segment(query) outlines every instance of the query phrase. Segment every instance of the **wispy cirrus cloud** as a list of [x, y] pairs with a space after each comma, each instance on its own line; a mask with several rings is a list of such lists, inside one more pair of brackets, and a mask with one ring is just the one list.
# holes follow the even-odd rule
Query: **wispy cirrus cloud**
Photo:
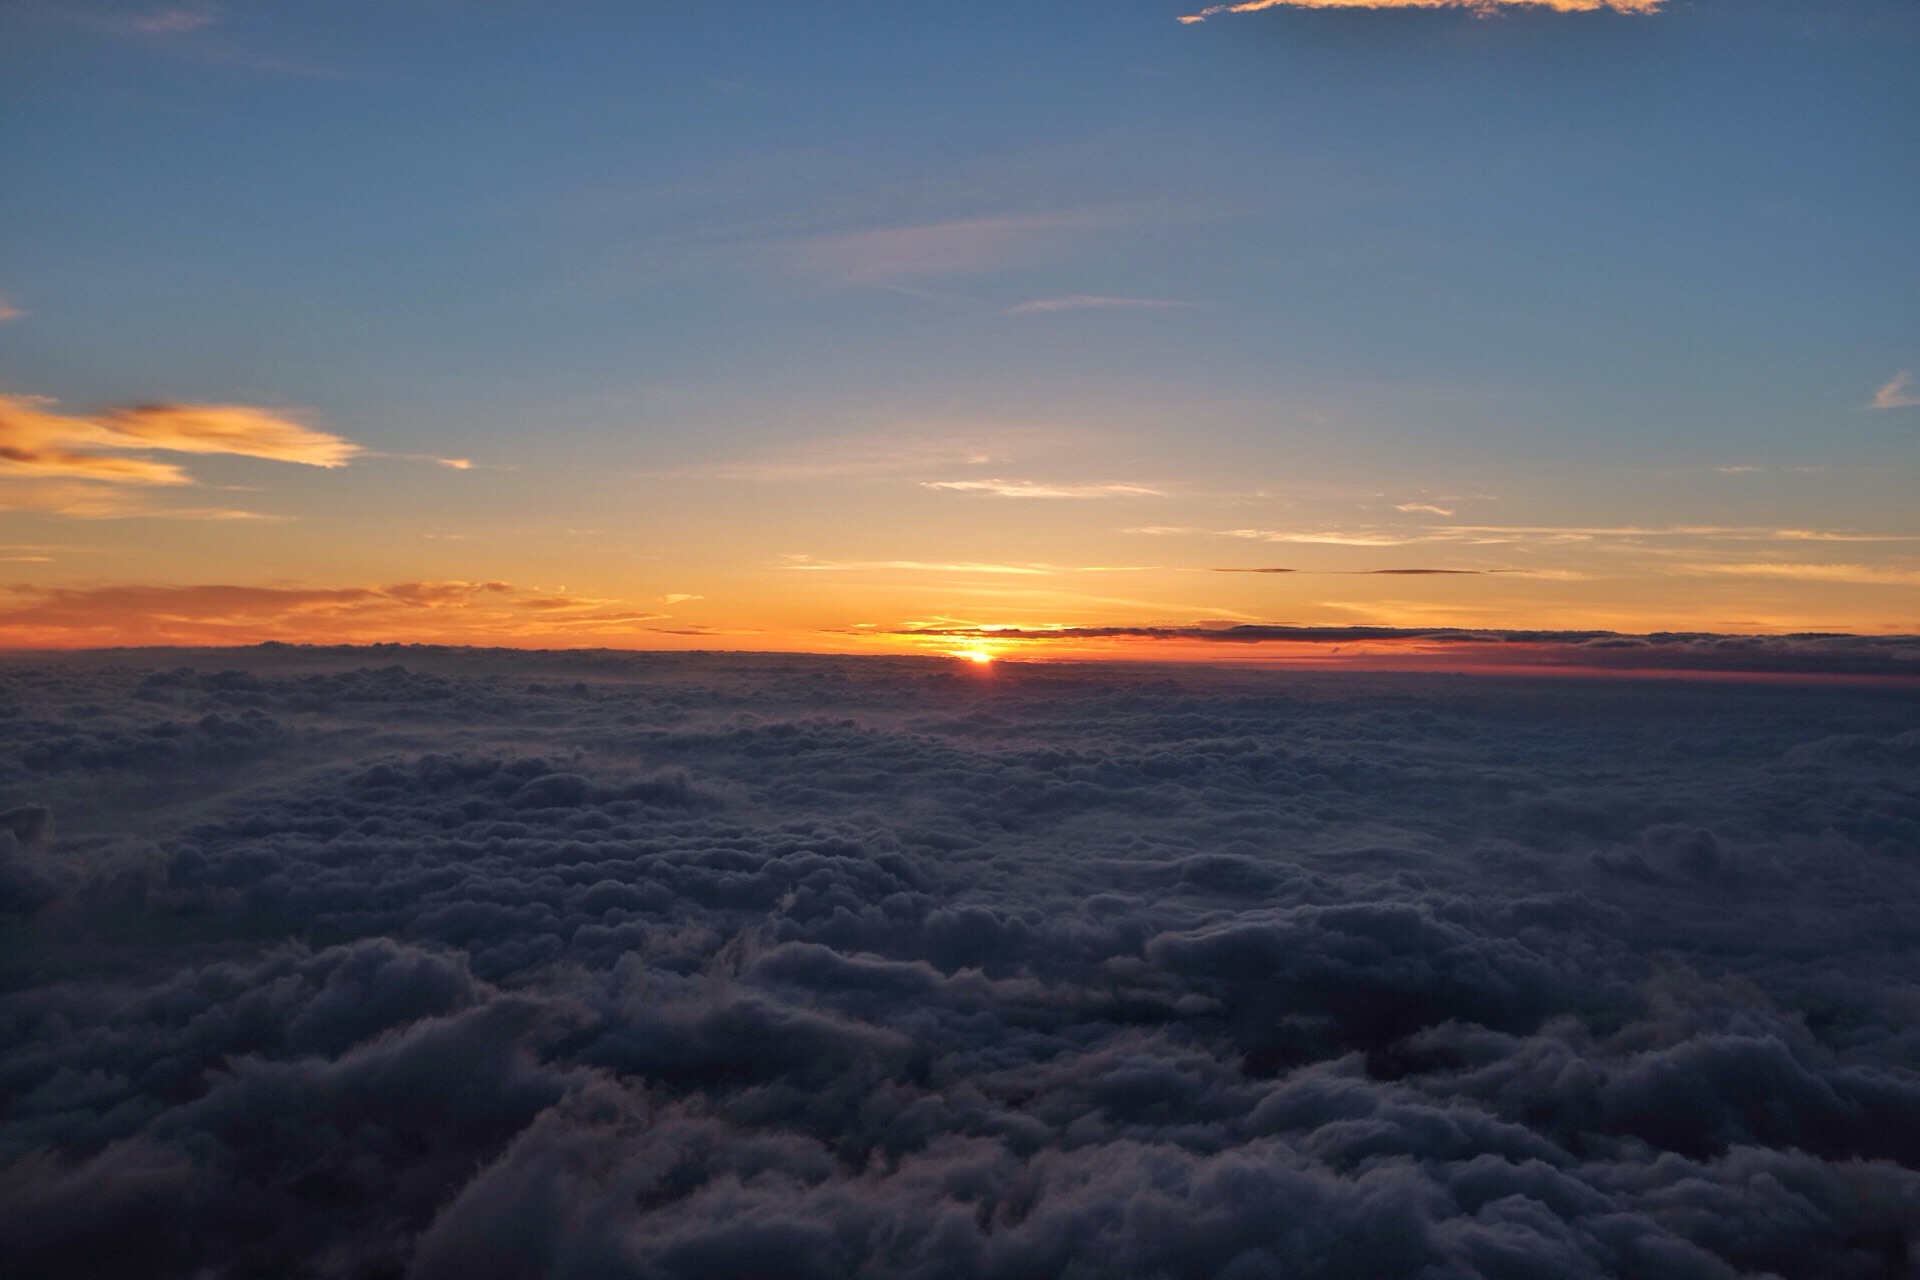
[[1455, 569], [1445, 568], [1390, 568], [1366, 570], [1301, 570], [1277, 567], [1252, 567], [1240, 568], [1230, 567], [1226, 568], [1212, 568], [1210, 572], [1225, 573], [1269, 574], [1310, 574], [1328, 576], [1479, 576], [1487, 573], [1496, 573], [1500, 570]]
[[1481, 14], [1491, 14], [1507, 8], [1534, 8], [1566, 13], [1605, 12], [1648, 14], [1659, 12], [1665, 0], [1244, 0], [1240, 3], [1216, 5], [1177, 18], [1182, 24], [1195, 24], [1220, 14], [1248, 13], [1277, 8], [1315, 9], [1459, 9]]
[[1072, 235], [1114, 225], [1125, 219], [1115, 212], [1084, 210], [971, 218], [920, 225], [883, 228], [814, 238], [800, 243], [791, 255], [794, 268], [849, 284], [883, 284], [894, 280], [958, 275], [1019, 265], [1063, 250]]
[[223, 454], [329, 468], [340, 467], [362, 451], [360, 446], [338, 436], [309, 427], [280, 412], [245, 405], [223, 404], [194, 405], [152, 404], [112, 410], [84, 421], [105, 431], [91, 442], [98, 447], [121, 449], [140, 448], [194, 454]]
[[1252, 541], [1364, 547], [1400, 546], [1436, 540], [1416, 532], [1404, 533], [1380, 530], [1341, 529], [1303, 530], [1272, 530], [1255, 528], [1221, 531], [1221, 535]]
[[866, 479], [959, 467], [977, 467], [1014, 462], [1015, 457], [1058, 447], [1047, 427], [1036, 425], [1019, 426], [963, 424], [915, 432], [860, 434], [824, 438], [782, 450], [760, 450], [750, 457], [653, 474], [712, 479], [774, 483]]
[[1175, 309], [1197, 306], [1192, 301], [1081, 294], [1072, 294], [1056, 297], [1038, 299], [1005, 308], [1002, 315], [1019, 316], [1086, 309]]
[[23, 310], [8, 303], [5, 299], [0, 299], [0, 323], [24, 317], [27, 313]]
[[310, 427], [280, 412], [233, 404], [193, 405], [151, 404], [82, 415], [54, 412], [45, 398], [0, 395], [0, 509], [32, 510], [83, 518], [119, 518], [136, 514], [196, 519], [259, 518], [253, 513], [217, 508], [153, 509], [129, 491], [147, 488], [192, 485], [195, 479], [180, 464], [139, 455], [153, 452], [236, 456], [330, 468], [342, 466], [362, 450], [342, 437]]
[[0, 511], [36, 512], [76, 519], [109, 520], [136, 518], [195, 521], [273, 521], [282, 517], [243, 509], [214, 506], [156, 506], [148, 499], [148, 491], [136, 486], [98, 483], [92, 480], [8, 480], [0, 472]]
[[1125, 565], [1061, 565], [1031, 562], [1027, 563], [960, 561], [872, 560], [822, 560], [806, 555], [783, 556], [783, 567], [790, 570], [816, 572], [874, 571], [955, 574], [984, 574], [1022, 576], [1047, 576], [1076, 573], [1122, 573], [1155, 571], [1155, 566]]
[[1853, 531], [1746, 526], [1674, 525], [1669, 526], [1489, 525], [1432, 525], [1401, 528], [1374, 526], [1285, 529], [1249, 528], [1208, 530], [1180, 527], [1134, 527], [1124, 532], [1161, 536], [1197, 535], [1281, 544], [1381, 547], [1435, 544], [1497, 545], [1519, 543], [1569, 544], [1607, 542], [1656, 542], [1679, 541], [1896, 543], [1920, 541], [1920, 534], [1884, 534]]
[[1806, 582], [1823, 582], [1859, 585], [1920, 585], [1920, 568], [1896, 565], [1870, 565], [1854, 563], [1814, 563], [1754, 562], [1750, 563], [1720, 563], [1692, 565], [1686, 571], [1691, 573], [1779, 579]]
[[962, 561], [934, 562], [903, 560], [825, 561], [802, 556], [791, 556], [783, 566], [788, 570], [811, 572], [889, 571], [924, 573], [978, 573], [1002, 575], [1043, 576], [1059, 572], [1054, 567], [1042, 564], [1018, 564]]
[[1165, 491], [1148, 486], [1129, 483], [1081, 484], [1055, 484], [997, 479], [980, 480], [922, 481], [922, 488], [937, 491], [975, 493], [1008, 498], [1051, 499], [1087, 499], [1125, 497], [1162, 496]]
[[1894, 409], [1920, 406], [1920, 393], [1913, 388], [1911, 371], [1902, 371], [1878, 389], [1871, 404], [1874, 409]]
[[219, 12], [210, 5], [164, 7], [129, 19], [127, 24], [133, 29], [149, 36], [169, 36], [183, 34], [213, 25], [219, 21]]

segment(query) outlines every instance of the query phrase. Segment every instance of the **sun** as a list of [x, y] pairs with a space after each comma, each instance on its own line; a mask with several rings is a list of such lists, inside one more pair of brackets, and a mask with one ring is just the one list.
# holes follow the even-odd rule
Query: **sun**
[[991, 653], [983, 650], [967, 650], [959, 653], [955, 656], [976, 665], [984, 666], [992, 664], [995, 660], [995, 656]]

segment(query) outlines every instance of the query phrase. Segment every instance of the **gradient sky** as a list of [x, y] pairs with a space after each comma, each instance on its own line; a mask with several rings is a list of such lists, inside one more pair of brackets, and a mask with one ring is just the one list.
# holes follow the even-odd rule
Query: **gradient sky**
[[1230, 622], [1890, 633], [1920, 631], [1920, 7], [1907, 0], [1577, 0], [1459, 7], [1387, 0], [1251, 5], [1198, 20], [1181, 0], [665, 4], [403, 0], [161, 6], [12, 0], [0, 10], [0, 133], [12, 158], [0, 200], [0, 642], [18, 645], [283, 640], [445, 640], [498, 644], [893, 649], [911, 626], [1129, 626]]

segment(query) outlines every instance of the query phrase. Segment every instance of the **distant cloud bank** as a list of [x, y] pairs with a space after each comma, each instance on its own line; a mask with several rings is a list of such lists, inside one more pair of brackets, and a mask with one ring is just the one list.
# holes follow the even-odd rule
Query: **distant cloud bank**
[[[1623, 634], [1599, 630], [1510, 630], [1443, 627], [1220, 625], [1199, 624], [1155, 626], [972, 627], [913, 627], [902, 634], [1006, 644], [1013, 653], [1027, 651], [1044, 658], [1048, 647], [1078, 642], [1150, 642], [1212, 646], [1270, 647], [1274, 652], [1311, 660], [1333, 659], [1357, 669], [1518, 668], [1908, 677], [1920, 682], [1920, 635], [1730, 635], [1706, 633]], [[1414, 569], [1374, 571], [1418, 575], [1436, 571]], [[1271, 569], [1239, 572], [1291, 572]]]

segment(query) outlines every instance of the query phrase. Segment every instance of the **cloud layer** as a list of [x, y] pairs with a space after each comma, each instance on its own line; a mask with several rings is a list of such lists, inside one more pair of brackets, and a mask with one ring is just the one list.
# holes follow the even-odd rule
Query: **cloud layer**
[[13, 917], [0, 983], [0, 1255], [21, 1275], [229, 1275], [1010, 1277], [1014, 1276], [1882, 1278], [1914, 1265], [1920, 1129], [1909, 912], [1920, 864], [1920, 702], [1882, 690], [1596, 684], [1009, 666], [984, 676], [931, 660], [269, 649], [17, 659], [0, 669], [0, 909]]

